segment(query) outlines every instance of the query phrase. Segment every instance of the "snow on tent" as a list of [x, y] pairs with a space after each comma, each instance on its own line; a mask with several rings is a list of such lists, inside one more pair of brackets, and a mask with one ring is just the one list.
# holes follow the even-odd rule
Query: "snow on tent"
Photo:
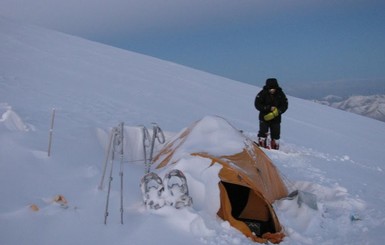
[[[218, 166], [218, 181], [212, 183], [217, 190], [218, 206], [215, 211], [218, 216], [243, 233], [252, 240], [263, 243], [269, 241], [278, 244], [284, 237], [283, 230], [272, 206], [274, 201], [287, 196], [287, 189], [276, 168], [266, 154], [248, 138], [222, 118], [214, 116], [207, 116], [183, 130], [165, 145], [154, 158], [154, 164], [158, 170], [183, 165], [188, 182], [194, 182], [194, 176], [189, 172], [198, 171], [191, 169], [198, 168], [199, 162], [207, 162], [206, 169]], [[199, 192], [211, 187], [206, 186], [191, 196], [195, 204]], [[215, 201], [210, 204], [215, 206]], [[186, 164], [191, 164], [187, 168]]]

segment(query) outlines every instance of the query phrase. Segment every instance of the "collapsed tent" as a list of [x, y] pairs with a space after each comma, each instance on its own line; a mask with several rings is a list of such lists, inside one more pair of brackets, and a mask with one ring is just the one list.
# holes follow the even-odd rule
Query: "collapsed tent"
[[[219, 179], [220, 207], [217, 212], [218, 216], [256, 242], [264, 243], [268, 241], [278, 244], [284, 237], [283, 230], [272, 206], [274, 201], [287, 196], [287, 189], [276, 168], [266, 154], [252, 141], [222, 118], [210, 116], [194, 123], [189, 127], [185, 129], [163, 147], [154, 159], [154, 163], [157, 168], [161, 168], [175, 164], [186, 156], [209, 159], [212, 165], [220, 163]], [[196, 139], [202, 139], [201, 135], [205, 135], [203, 142], [197, 142]], [[192, 134], [199, 134], [199, 137], [193, 137]]]

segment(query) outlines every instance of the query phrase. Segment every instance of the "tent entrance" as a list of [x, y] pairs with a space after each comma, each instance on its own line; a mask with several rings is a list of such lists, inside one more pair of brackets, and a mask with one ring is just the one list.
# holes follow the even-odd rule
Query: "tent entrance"
[[237, 220], [244, 222], [255, 235], [261, 236], [265, 233], [269, 232], [273, 233], [277, 232], [275, 229], [274, 222], [271, 215], [268, 205], [262, 198], [249, 188], [248, 187], [221, 181], [226, 190], [228, 198], [230, 202], [231, 206], [231, 215]]

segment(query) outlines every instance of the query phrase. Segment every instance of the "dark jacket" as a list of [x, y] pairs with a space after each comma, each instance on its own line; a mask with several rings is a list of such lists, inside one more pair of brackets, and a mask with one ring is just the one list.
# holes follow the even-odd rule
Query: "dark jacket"
[[281, 114], [283, 114], [288, 108], [288, 102], [287, 98], [285, 94], [282, 90], [282, 88], [278, 87], [277, 86], [276, 91], [273, 95], [269, 93], [269, 88], [265, 85], [262, 90], [258, 93], [255, 99], [255, 107], [259, 112], [260, 110], [259, 116], [259, 120], [264, 121], [264, 116], [269, 113], [271, 112], [271, 107], [273, 106], [277, 108], [279, 112], [279, 116], [268, 122], [275, 123], [280, 123], [281, 121]]

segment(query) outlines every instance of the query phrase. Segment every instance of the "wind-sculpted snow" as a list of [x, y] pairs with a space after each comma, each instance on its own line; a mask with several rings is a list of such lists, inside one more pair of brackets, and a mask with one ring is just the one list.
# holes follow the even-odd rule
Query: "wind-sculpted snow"
[[0, 116], [1, 114], [0, 121], [0, 125], [11, 131], [28, 131], [30, 130], [28, 126], [24, 124], [24, 123], [20, 117], [12, 110], [11, 106], [7, 105], [6, 103], [2, 103], [1, 105], [0, 103]]

